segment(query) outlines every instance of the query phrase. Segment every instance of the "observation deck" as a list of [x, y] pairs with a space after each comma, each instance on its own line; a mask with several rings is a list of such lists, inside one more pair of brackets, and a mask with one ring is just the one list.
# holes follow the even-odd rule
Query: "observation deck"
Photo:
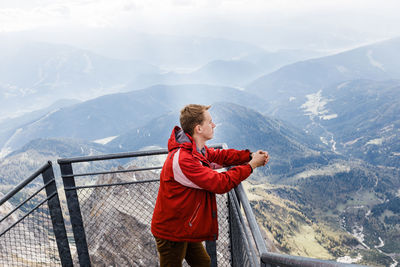
[[[57, 168], [49, 161], [0, 199], [0, 266], [158, 266], [158, 257], [154, 239], [150, 231], [151, 219], [158, 191], [160, 169], [167, 153], [165, 149], [59, 159]], [[206, 241], [205, 245], [212, 261], [212, 266], [357, 266], [354, 265], [269, 252], [254, 215], [245, 191], [241, 184], [227, 194], [217, 195], [219, 228], [219, 239], [215, 241]], [[223, 149], [227, 146], [223, 144], [212, 147]], [[62, 177], [56, 179], [55, 173]]]

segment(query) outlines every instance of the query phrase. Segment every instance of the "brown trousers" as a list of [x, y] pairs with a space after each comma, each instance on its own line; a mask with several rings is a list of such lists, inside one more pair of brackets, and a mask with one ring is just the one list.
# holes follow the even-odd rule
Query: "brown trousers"
[[192, 267], [209, 267], [211, 263], [210, 258], [201, 242], [176, 242], [162, 239], [155, 237], [160, 261], [160, 267], [182, 267], [183, 258]]

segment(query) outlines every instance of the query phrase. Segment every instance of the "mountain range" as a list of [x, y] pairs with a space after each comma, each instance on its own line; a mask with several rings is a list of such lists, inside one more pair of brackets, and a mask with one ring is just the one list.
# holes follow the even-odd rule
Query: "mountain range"
[[[289, 235], [302, 236], [302, 229], [314, 229], [312, 234], [319, 238], [319, 246], [323, 247], [327, 258], [333, 259], [351, 254], [353, 250], [367, 258], [373, 253], [359, 245], [361, 241], [370, 248], [379, 245], [379, 239], [384, 240], [387, 245], [382, 248], [385, 252], [376, 258], [387, 263], [392, 259], [385, 254], [395, 253], [397, 235], [393, 228], [399, 215], [388, 212], [393, 209], [390, 203], [396, 203], [397, 199], [396, 194], [400, 184], [398, 171], [385, 167], [376, 167], [362, 161], [344, 157], [331, 152], [329, 147], [319, 145], [314, 138], [304, 134], [299, 130], [278, 120], [269, 118], [251, 109], [231, 103], [214, 103], [211, 110], [217, 125], [214, 142], [226, 141], [230, 147], [240, 149], [249, 148], [253, 150], [259, 148], [266, 148], [272, 156], [269, 165], [262, 171], [256, 170], [250, 183], [249, 192], [254, 195], [264, 196], [251, 202], [259, 219], [265, 218], [260, 224], [271, 233], [276, 246], [282, 251], [294, 254], [302, 251], [294, 246], [295, 242], [289, 239]], [[28, 158], [37, 163], [50, 158], [76, 156], [127, 150], [136, 150], [151, 145], [165, 147], [165, 143], [177, 118], [177, 113], [167, 116], [161, 116], [143, 127], [134, 129], [116, 138], [106, 145], [72, 142], [68, 140], [37, 139], [20, 150], [9, 155], [0, 163], [4, 166], [25, 163]], [[289, 220], [278, 227], [278, 217], [282, 219], [299, 213], [303, 215], [295, 218], [295, 226], [290, 227]], [[277, 204], [272, 197], [278, 198], [284, 205], [280, 204], [280, 212], [274, 211], [277, 217], [275, 221], [267, 216]], [[360, 227], [364, 227], [362, 232], [364, 239], [358, 240], [350, 235]], [[91, 166], [83, 166], [84, 170], [97, 168], [103, 170], [116, 165]], [[385, 215], [380, 219], [374, 216], [365, 216], [372, 211]], [[16, 182], [20, 174], [11, 174], [6, 178], [11, 181], [12, 176]], [[332, 247], [329, 247], [335, 235], [341, 236]], [[318, 237], [317, 232], [332, 233], [324, 237]], [[318, 257], [314, 253], [307, 256]], [[375, 235], [378, 230], [379, 238]], [[386, 206], [381, 205], [388, 202]], [[354, 208], [359, 206], [364, 208]]]
[[[298, 129], [284, 124], [284, 122], [264, 116], [252, 109], [241, 106], [236, 104], [224, 102], [217, 102], [212, 105], [210, 111], [213, 116], [213, 120], [216, 124], [215, 135], [212, 141], [214, 143], [225, 143], [230, 147], [238, 149], [249, 149], [253, 151], [260, 149], [267, 149], [271, 155], [271, 161], [267, 172], [271, 179], [277, 175], [281, 175], [285, 173], [289, 173], [300, 167], [304, 166], [305, 161], [313, 162], [316, 164], [326, 164], [329, 159], [337, 156], [329, 151], [326, 146], [318, 145], [318, 140], [304, 134]], [[147, 146], [151, 146], [166, 147], [174, 125], [179, 125], [179, 112], [172, 112], [154, 119], [144, 126], [135, 128], [117, 137], [106, 145], [114, 148], [116, 150], [138, 150]], [[303, 162], [298, 166], [299, 161]]]
[[[60, 43], [48, 42], [39, 42], [33, 37], [7, 35], [3, 32], [0, 36], [0, 103], [2, 108], [0, 112], [0, 119], [17, 116], [47, 106], [60, 99], [67, 98], [86, 100], [107, 94], [140, 89], [158, 84], [177, 84], [200, 83], [229, 86], [237, 86], [241, 87], [259, 76], [270, 72], [283, 65], [316, 56], [321, 54], [311, 51], [293, 51], [289, 50], [269, 52], [253, 45], [221, 39], [199, 38], [193, 41], [183, 40], [177, 37], [167, 36], [125, 36], [124, 41], [116, 43], [112, 40], [98, 40], [94, 47], [85, 45], [77, 47]], [[104, 52], [113, 46], [115, 54]], [[121, 40], [121, 33], [114, 33], [117, 37]], [[60, 41], [68, 34], [60, 37]]]
[[[224, 143], [233, 148], [255, 150], [261, 148], [269, 151], [271, 159], [266, 168], [256, 170], [246, 185], [258, 220], [278, 250], [286, 253], [339, 260], [350, 259], [355, 262], [380, 266], [388, 266], [399, 260], [399, 236], [400, 214], [398, 209], [400, 181], [399, 112], [400, 60], [396, 52], [400, 46], [400, 38], [325, 57], [302, 61], [282, 67], [278, 70], [258, 78], [263, 71], [254, 58], [243, 56], [239, 60], [215, 59], [197, 70], [184, 74], [175, 72], [165, 73], [150, 72], [133, 77], [125, 88], [126, 92], [102, 96], [83, 102], [69, 102], [14, 121], [3, 121], [5, 130], [1, 132], [2, 151], [15, 151], [0, 159], [2, 182], [10, 187], [45, 161], [63, 157], [137, 150], [152, 147], [165, 147], [173, 126], [178, 124], [179, 109], [188, 103], [212, 104], [211, 113], [216, 125], [214, 143]], [[153, 77], [171, 85], [159, 84], [138, 91], [134, 81], [148, 82]], [[182, 83], [203, 81], [240, 87], [250, 80], [244, 90], [220, 85], [190, 84], [179, 84], [179, 79]], [[110, 168], [119, 162], [110, 165], [94, 166], [82, 166], [82, 168]], [[237, 74], [229, 80], [231, 73]]]
[[398, 38], [334, 55], [300, 62], [283, 67], [277, 71], [258, 79], [246, 87], [246, 91], [252, 92], [262, 98], [268, 103], [266, 113], [293, 124], [310, 134], [320, 137], [321, 142], [331, 146], [332, 151], [364, 159], [371, 163], [399, 167], [398, 126], [399, 114], [397, 110], [399, 99], [400, 59], [395, 52], [400, 46], [400, 39]]
[[372, 164], [395, 167], [400, 167], [400, 135], [399, 131], [400, 125], [399, 107], [400, 101], [400, 80], [375, 81], [367, 80], [354, 80], [328, 87], [324, 90], [309, 96], [309, 103], [319, 97], [319, 106], [317, 112], [311, 112], [306, 103], [303, 110], [310, 120], [304, 127], [310, 131], [317, 134], [323, 132], [320, 136], [334, 144], [334, 149], [339, 153], [353, 157], [360, 158]]
[[140, 74], [160, 72], [158, 68], [144, 62], [131, 60], [119, 60], [107, 58], [88, 51], [64, 45], [59, 45], [44, 43], [22, 43], [8, 49], [4, 48], [0, 54], [0, 91], [1, 117], [12, 116], [37, 109], [41, 107], [49, 105], [62, 98], [87, 99], [110, 93], [120, 92], [124, 86], [136, 76]]
[[330, 56], [301, 61], [285, 66], [274, 72], [261, 77], [248, 85], [246, 89], [266, 99], [270, 103], [275, 102], [278, 106], [295, 101], [303, 101], [306, 95], [317, 92], [325, 87], [335, 83], [358, 79], [383, 80], [400, 78], [399, 63], [400, 65], [400, 58], [397, 52], [400, 45], [400, 38], [398, 38], [371, 45], [365, 46]]
[[259, 108], [265, 107], [263, 101], [251, 94], [233, 88], [217, 86], [197, 85], [186, 85], [172, 86], [158, 85], [146, 89], [133, 91], [127, 93], [111, 94], [81, 103], [51, 111], [44, 115], [37, 117], [29, 123], [25, 123], [8, 130], [2, 141], [4, 151], [11, 151], [19, 148], [24, 144], [35, 138], [62, 137], [84, 139], [89, 141], [119, 135], [132, 128], [140, 126], [152, 119], [168, 112], [176, 110], [182, 107], [187, 103], [210, 103], [210, 101], [229, 101]]

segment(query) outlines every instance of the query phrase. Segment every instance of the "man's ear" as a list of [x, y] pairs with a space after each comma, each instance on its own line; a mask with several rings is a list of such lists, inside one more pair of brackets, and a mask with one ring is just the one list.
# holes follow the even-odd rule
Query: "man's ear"
[[201, 131], [202, 130], [200, 125], [199, 124], [195, 126], [194, 131], [196, 133], [200, 133]]

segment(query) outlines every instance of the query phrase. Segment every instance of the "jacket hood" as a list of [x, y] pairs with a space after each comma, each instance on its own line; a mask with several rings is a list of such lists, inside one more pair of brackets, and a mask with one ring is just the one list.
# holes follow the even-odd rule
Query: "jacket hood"
[[168, 150], [169, 152], [175, 149], [179, 148], [184, 147], [191, 150], [194, 144], [193, 139], [183, 131], [180, 127], [176, 126], [175, 126], [168, 141]]
[[192, 151], [193, 154], [196, 155], [204, 160], [206, 160], [205, 156], [207, 152], [206, 151], [206, 147], [204, 147], [201, 151], [197, 149], [197, 147], [192, 137], [184, 132], [180, 127], [176, 126], [175, 126], [168, 141], [168, 151], [170, 152], [178, 148], [184, 148], [188, 150]]

